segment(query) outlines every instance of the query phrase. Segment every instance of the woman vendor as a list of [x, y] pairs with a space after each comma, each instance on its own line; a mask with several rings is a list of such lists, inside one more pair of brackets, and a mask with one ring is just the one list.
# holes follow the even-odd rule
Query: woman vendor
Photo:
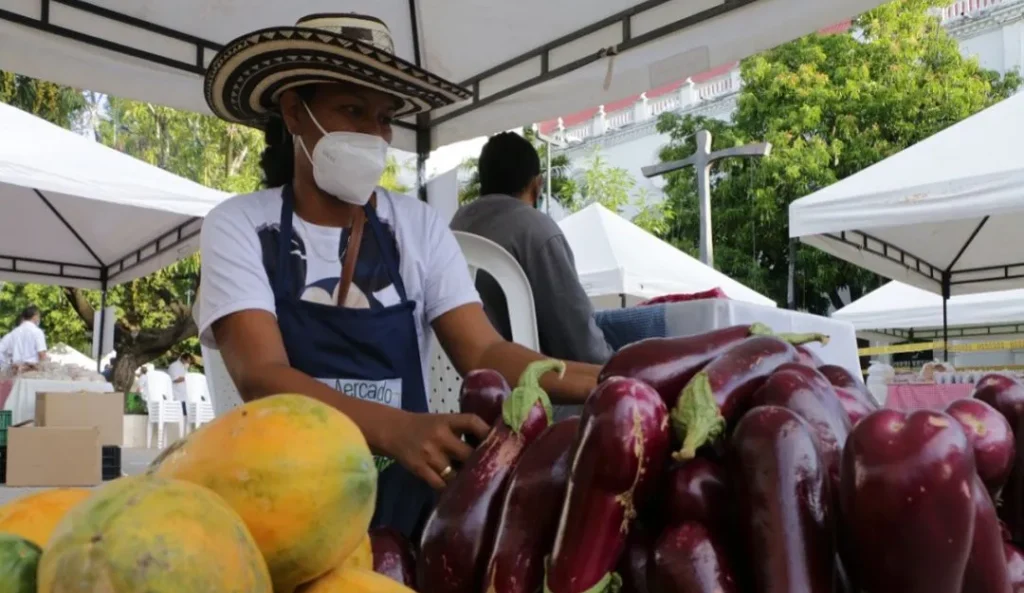
[[[198, 321], [203, 344], [218, 349], [244, 401], [284, 392], [299, 392], [330, 404], [350, 417], [362, 430], [381, 467], [375, 525], [387, 525], [413, 535], [432, 506], [434, 489], [442, 489], [456, 465], [471, 453], [461, 435], [485, 436], [489, 426], [472, 414], [429, 414], [426, 374], [429, 344], [434, 333], [460, 373], [477, 368], [495, 368], [513, 384], [525, 367], [543, 356], [501, 338], [486, 318], [458, 244], [442, 219], [425, 203], [378, 187], [393, 133], [393, 120], [468, 99], [470, 93], [395, 56], [389, 28], [378, 19], [354, 14], [320, 14], [302, 18], [296, 26], [260, 30], [229, 43], [212, 61], [205, 83], [206, 100], [214, 113], [225, 120], [263, 128], [267, 145], [261, 161], [267, 189], [229, 199], [209, 212], [202, 231], [202, 283]], [[557, 403], [581, 404], [595, 384], [598, 367], [569, 362], [563, 379], [549, 373], [542, 383]]]

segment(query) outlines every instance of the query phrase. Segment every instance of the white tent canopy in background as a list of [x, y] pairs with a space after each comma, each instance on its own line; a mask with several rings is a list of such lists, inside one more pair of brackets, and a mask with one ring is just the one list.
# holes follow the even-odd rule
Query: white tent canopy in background
[[1024, 160], [1020, 143], [1024, 132], [1024, 93], [1020, 93], [833, 185], [790, 204], [790, 236], [881, 275], [942, 295], [944, 280], [948, 282], [948, 296], [1024, 287]]
[[[47, 351], [47, 357], [53, 361], [63, 365], [72, 365], [93, 371], [97, 370], [97, 364], [95, 360], [75, 349], [63, 343], [59, 343], [50, 347]], [[101, 368], [110, 362], [115, 355], [114, 353], [110, 353], [101, 360], [100, 364]]]
[[[0, 218], [0, 280], [53, 284], [98, 289], [123, 283], [156, 271], [194, 252], [198, 247], [198, 236], [203, 216], [227, 195], [184, 179], [5, 104], [0, 104], [0, 200], [5, 212]], [[0, 68], [6, 58], [0, 50]]]
[[119, 96], [205, 113], [201, 77], [218, 48], [240, 35], [265, 27], [294, 24], [299, 17], [312, 13], [355, 12], [376, 16], [389, 24], [399, 56], [474, 90], [475, 99], [432, 115], [429, 124], [434, 131], [429, 147], [417, 144], [412, 124], [396, 132], [395, 147], [424, 153], [435, 147], [606, 103], [705, 71], [839, 22], [880, 4], [880, 0], [581, 0], [554, 4], [540, 0], [508, 2], [393, 0], [224, 0], [0, 0], [0, 69]]
[[[931, 339], [942, 339], [942, 297], [909, 285], [894, 281], [888, 283], [833, 313], [831, 317], [851, 322], [858, 332], [869, 332], [883, 339], [903, 341], [910, 338]], [[949, 338], [980, 338], [1024, 334], [1024, 289], [955, 296], [948, 301]]]
[[675, 293], [690, 293], [704, 291], [718, 287], [731, 299], [769, 306], [777, 306], [773, 301], [723, 274], [709, 267], [598, 204], [593, 204], [558, 222], [573, 251], [580, 280], [590, 298], [608, 295], [627, 295], [642, 298], [648, 298]]

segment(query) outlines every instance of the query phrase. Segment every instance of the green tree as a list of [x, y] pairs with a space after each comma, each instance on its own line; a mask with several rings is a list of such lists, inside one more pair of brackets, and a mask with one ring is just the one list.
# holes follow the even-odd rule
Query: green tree
[[[786, 302], [788, 266], [788, 205], [793, 201], [855, 173], [1011, 95], [1022, 82], [1016, 72], [1004, 76], [982, 69], [974, 59], [962, 57], [957, 43], [927, 10], [938, 3], [927, 0], [898, 0], [864, 14], [854, 22], [851, 34], [809, 35], [742, 62], [743, 86], [732, 123], [675, 114], [662, 115], [658, 130], [671, 135], [672, 143], [661, 152], [662, 161], [684, 158], [694, 151], [693, 132], [703, 128], [712, 132], [715, 149], [766, 139], [774, 145], [771, 157], [763, 159], [731, 159], [719, 162], [712, 184], [713, 233], [717, 268], [781, 303]], [[818, 313], [842, 306], [838, 291], [846, 286], [855, 300], [880, 282], [876, 276], [813, 248], [799, 248], [796, 262], [798, 307]], [[692, 169], [669, 174], [667, 190], [669, 214], [663, 237], [692, 252], [699, 237], [695, 180]]]
[[401, 182], [400, 178], [403, 168], [402, 166], [393, 155], [388, 155], [386, 162], [385, 169], [380, 180], [379, 185], [384, 188], [397, 193], [407, 194], [411, 188]]

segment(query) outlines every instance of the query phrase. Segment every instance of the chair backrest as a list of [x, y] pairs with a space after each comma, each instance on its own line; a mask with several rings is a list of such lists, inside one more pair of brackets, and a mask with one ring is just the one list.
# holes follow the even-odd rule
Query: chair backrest
[[515, 258], [499, 245], [481, 236], [459, 231], [453, 232], [469, 266], [471, 276], [475, 281], [477, 273], [482, 269], [495, 279], [505, 295], [513, 341], [532, 349], [538, 349], [539, 341], [536, 314], [532, 290], [528, 278]]
[[[533, 293], [528, 279], [516, 259], [499, 245], [481, 236], [454, 230], [455, 236], [466, 259], [471, 276], [475, 281], [477, 273], [482, 270], [495, 279], [505, 295], [513, 341], [535, 350], [539, 348], [539, 339]], [[459, 411], [458, 393], [461, 385], [461, 377], [434, 336], [431, 345], [430, 368], [430, 410], [436, 413], [454, 413]]]
[[186, 376], [186, 380], [187, 402], [194, 403], [201, 401], [209, 401], [209, 392], [207, 380], [204, 374], [195, 372], [189, 372]]
[[241, 396], [227, 370], [223, 359], [218, 350], [202, 346], [201, 349], [205, 374], [210, 395], [216, 416], [220, 416], [232, 409], [243, 404]]
[[166, 372], [157, 370], [149, 370], [147, 373], [146, 392], [144, 396], [147, 400], [156, 402], [173, 400], [173, 383], [170, 377]]

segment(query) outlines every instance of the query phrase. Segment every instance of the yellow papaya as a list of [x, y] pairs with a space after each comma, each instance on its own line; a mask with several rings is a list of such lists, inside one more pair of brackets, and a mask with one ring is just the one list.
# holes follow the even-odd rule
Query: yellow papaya
[[70, 509], [82, 502], [92, 494], [92, 490], [77, 488], [64, 488], [40, 491], [19, 498], [8, 503], [0, 508], [0, 533], [7, 533], [20, 536], [31, 541], [40, 547], [45, 547], [52, 531]]
[[272, 593], [273, 589], [265, 562], [240, 517], [223, 501], [209, 490], [187, 482], [147, 476], [135, 476], [110, 482], [69, 513], [57, 527], [39, 562], [38, 593], [183, 593]]
[[301, 589], [301, 593], [414, 593], [413, 590], [385, 576], [368, 569], [343, 567], [337, 570], [332, 571]]
[[375, 507], [377, 472], [370, 449], [357, 426], [346, 415], [314, 399], [299, 395], [277, 395], [256, 400], [234, 409], [202, 427], [156, 461], [151, 471], [157, 475], [193, 482], [216, 492], [241, 516], [266, 559], [276, 593], [292, 593], [301, 584], [311, 581], [338, 566], [353, 553], [366, 535]]
[[366, 569], [372, 571], [374, 566], [373, 561], [373, 555], [370, 537], [368, 532], [361, 541], [355, 551], [342, 563], [342, 567]]

